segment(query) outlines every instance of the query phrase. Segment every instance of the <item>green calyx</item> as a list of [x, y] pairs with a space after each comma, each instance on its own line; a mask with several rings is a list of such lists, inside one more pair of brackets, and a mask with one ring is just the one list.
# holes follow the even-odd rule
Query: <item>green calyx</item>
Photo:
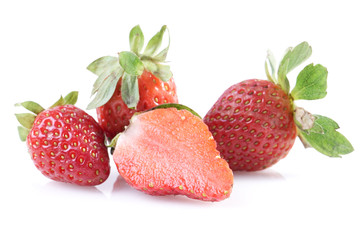
[[[312, 53], [312, 48], [307, 42], [303, 42], [293, 48], [288, 48], [285, 53], [276, 72], [276, 63], [274, 55], [269, 50], [265, 63], [265, 71], [269, 81], [279, 85], [289, 96], [292, 102], [296, 100], [314, 100], [324, 98], [327, 93], [327, 78], [328, 72], [326, 68], [319, 64], [314, 65], [313, 63], [307, 65], [297, 76], [295, 87], [290, 92], [290, 85], [287, 74], [308, 59]], [[341, 155], [350, 153], [354, 150], [351, 144], [342, 134], [337, 131], [339, 127], [337, 123], [331, 119], [320, 115], [314, 115], [302, 108], [298, 107], [293, 104], [294, 114], [294, 118], [297, 128], [298, 135], [305, 147], [312, 147], [323, 154], [332, 157], [341, 157]]]
[[164, 64], [169, 49], [170, 39], [169, 36], [168, 44], [165, 48], [159, 51], [162, 44], [163, 37], [167, 29], [165, 25], [161, 27], [160, 31], [155, 34], [148, 42], [144, 50], [144, 36], [139, 24], [138, 26], [133, 27], [129, 34], [130, 51], [125, 51], [119, 52], [117, 57], [109, 56], [102, 57], [92, 62], [87, 68], [90, 71], [97, 75], [98, 77], [93, 86], [92, 95], [95, 95], [93, 99], [86, 108], [89, 109], [93, 109], [104, 105], [112, 97], [119, 79], [122, 78], [121, 89], [122, 98], [129, 108], [136, 108], [139, 98], [139, 92], [137, 80], [145, 69], [150, 72], [163, 81], [169, 81], [172, 76], [169, 66]]
[[312, 147], [321, 153], [330, 157], [341, 157], [341, 155], [350, 153], [354, 150], [350, 142], [340, 133], [336, 130], [340, 128], [337, 123], [331, 119], [320, 115], [313, 115], [315, 119], [313, 127], [307, 130], [301, 130], [298, 132], [299, 136], [303, 143], [305, 147], [310, 146]]
[[[37, 115], [41, 113], [41, 112], [45, 110], [41, 105], [32, 101], [26, 101], [24, 102], [15, 104], [15, 106], [21, 106], [31, 112], [32, 113], [23, 113], [15, 114], [16, 117], [21, 126], [18, 126], [18, 130], [19, 136], [21, 141], [26, 141], [26, 138], [32, 127]], [[74, 105], [77, 101], [78, 96], [78, 92], [77, 91], [73, 91], [64, 97], [61, 96], [59, 100], [58, 100], [50, 107], [48, 108], [53, 108], [57, 106], [66, 105]]]

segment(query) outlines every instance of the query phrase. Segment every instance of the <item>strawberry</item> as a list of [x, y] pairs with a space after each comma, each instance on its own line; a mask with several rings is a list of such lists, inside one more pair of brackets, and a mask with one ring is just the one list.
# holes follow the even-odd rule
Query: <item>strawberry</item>
[[[306, 147], [313, 147], [321, 153], [331, 157], [339, 157], [354, 151], [351, 143], [340, 133], [335, 130], [339, 128], [335, 121], [320, 115], [313, 115], [304, 109], [296, 106], [294, 101], [300, 99], [313, 100], [325, 97], [327, 85], [327, 69], [321, 65], [308, 64], [298, 75], [296, 85], [291, 92], [287, 74], [297, 66], [310, 57], [312, 50], [308, 43], [304, 42], [293, 48], [289, 48], [279, 65], [276, 78], [275, 73], [275, 61], [273, 55], [269, 52], [266, 64], [266, 72], [268, 80], [249, 79], [233, 85], [224, 92], [204, 117], [204, 121], [209, 127], [217, 143], [217, 147], [221, 154], [228, 162], [232, 170], [256, 171], [270, 167], [288, 154], [298, 136]], [[272, 75], [268, 69], [268, 61], [272, 70]]]
[[100, 125], [104, 130], [108, 138], [111, 139], [118, 133], [123, 131], [128, 124], [130, 119], [135, 112], [147, 110], [163, 103], [178, 103], [176, 88], [169, 66], [161, 63], [165, 61], [169, 46], [158, 53], [157, 52], [161, 45], [163, 36], [167, 28], [164, 25], [159, 32], [149, 41], [143, 53], [140, 53], [143, 47], [144, 41], [144, 37], [140, 26], [135, 26], [130, 33], [130, 45], [131, 51], [120, 52], [117, 57], [108, 56], [102, 57], [89, 64], [88, 69], [99, 76], [94, 85], [92, 94], [97, 94], [88, 106], [88, 109], [96, 108], [98, 120]]
[[277, 85], [267, 80], [250, 79], [234, 85], [227, 89], [204, 118], [204, 122], [208, 125], [216, 140], [218, 145], [218, 149], [223, 157], [228, 160], [230, 165], [233, 170], [259, 170], [272, 165], [280, 159], [286, 156], [293, 145], [297, 134], [296, 127], [292, 114], [292, 108], [288, 95]]
[[199, 199], [207, 201], [219, 201], [229, 197], [232, 189], [233, 179], [233, 174], [227, 162], [221, 158], [216, 148], [216, 144], [208, 128], [199, 117], [184, 109], [179, 110], [170, 104], [170, 108], [153, 110], [132, 116], [130, 124], [126, 130], [118, 135], [112, 142], [115, 146], [113, 157], [120, 174], [130, 185], [139, 190], [152, 195], [185, 195], [190, 198]]
[[18, 121], [23, 125], [18, 127], [21, 140], [26, 140], [30, 155], [36, 167], [47, 177], [56, 181], [71, 183], [79, 185], [90, 186], [101, 184], [108, 178], [110, 171], [109, 159], [106, 146], [104, 144], [105, 137], [102, 129], [92, 117], [82, 110], [74, 106], [77, 99], [77, 92], [72, 92], [64, 98], [61, 97], [59, 101], [46, 110], [38, 104], [30, 101], [24, 102], [16, 105], [22, 106], [36, 114], [36, 115], [28, 113], [16, 114]]

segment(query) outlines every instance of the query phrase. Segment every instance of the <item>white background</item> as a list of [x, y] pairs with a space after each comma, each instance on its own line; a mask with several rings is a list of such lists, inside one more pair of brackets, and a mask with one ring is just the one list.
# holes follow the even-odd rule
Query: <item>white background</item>
[[[1, 124], [1, 162], [0, 239], [125, 239], [226, 239], [360, 239], [359, 226], [360, 207], [359, 186], [360, 181], [359, 134], [358, 123], [360, 48], [359, 26], [360, 16], [357, 1], [275, 1], [135, 1], [1, 1], [0, 9]], [[153, 197], [132, 189], [119, 177], [114, 164], [109, 179], [98, 187], [79, 187], [49, 180], [36, 170], [24, 144], [18, 139], [14, 114], [20, 111], [13, 106], [17, 102], [33, 100], [49, 107], [60, 95], [75, 90], [80, 90], [78, 106], [84, 109], [89, 101], [91, 88], [96, 76], [86, 70], [86, 66], [96, 58], [128, 49], [128, 33], [135, 24], [140, 24], [147, 40], [165, 24], [170, 28], [171, 46], [168, 56], [177, 86], [180, 102], [193, 108], [203, 116], [225, 89], [240, 81], [251, 78], [265, 78], [264, 63], [267, 49], [271, 49], [279, 60], [286, 48], [307, 40], [313, 48], [313, 54], [307, 63], [320, 63], [328, 68], [328, 96], [322, 100], [297, 103], [312, 112], [334, 118], [341, 127], [340, 131], [354, 144], [355, 152], [342, 158], [330, 159], [311, 149], [304, 150], [298, 139], [290, 154], [273, 167], [261, 172], [248, 173], [234, 172], [234, 187], [230, 198], [221, 202], [202, 202], [181, 196]], [[299, 70], [289, 75], [292, 86]]]

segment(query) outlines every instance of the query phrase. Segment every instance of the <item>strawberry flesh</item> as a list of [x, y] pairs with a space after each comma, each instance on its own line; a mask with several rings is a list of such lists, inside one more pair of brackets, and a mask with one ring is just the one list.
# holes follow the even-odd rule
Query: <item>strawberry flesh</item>
[[216, 144], [206, 125], [197, 117], [185, 110], [178, 110], [174, 108], [158, 109], [137, 115], [132, 118], [131, 123], [125, 132], [121, 134], [117, 141], [113, 157], [119, 172], [126, 181], [135, 188], [151, 195], [185, 195], [191, 198], [209, 201], [219, 201], [228, 197], [231, 192], [233, 181], [233, 174], [227, 163], [224, 159], [220, 158], [219, 153], [216, 149]]

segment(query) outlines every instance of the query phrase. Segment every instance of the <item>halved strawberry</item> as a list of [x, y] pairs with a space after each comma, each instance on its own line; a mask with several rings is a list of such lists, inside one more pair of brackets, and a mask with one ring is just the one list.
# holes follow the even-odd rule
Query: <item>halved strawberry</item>
[[136, 115], [134, 115], [129, 126], [124, 132], [119, 134], [115, 148], [113, 158], [120, 174], [130, 185], [139, 190], [152, 195], [174, 195], [181, 194], [192, 198], [210, 201], [219, 201], [229, 197], [232, 189], [233, 179], [233, 175], [226, 161], [220, 157], [219, 153], [216, 149], [216, 144], [208, 128], [199, 117], [194, 115], [186, 110], [178, 110], [175, 108], [167, 108], [165, 109], [156, 109]]
[[160, 31], [151, 38], [143, 52], [141, 52], [144, 42], [144, 36], [139, 26], [136, 26], [131, 30], [129, 39], [131, 51], [124, 51], [119, 53], [117, 57], [107, 56], [97, 59], [88, 66], [88, 69], [99, 76], [94, 85], [92, 94], [97, 94], [88, 106], [88, 109], [96, 108], [99, 123], [104, 130], [108, 138], [111, 139], [118, 133], [124, 131], [125, 127], [129, 124], [129, 120], [135, 112], [147, 110], [163, 103], [178, 103], [175, 84], [169, 66], [163, 64], [166, 58], [169, 46], [158, 52], [162, 42], [162, 39], [167, 27], [163, 26]]

